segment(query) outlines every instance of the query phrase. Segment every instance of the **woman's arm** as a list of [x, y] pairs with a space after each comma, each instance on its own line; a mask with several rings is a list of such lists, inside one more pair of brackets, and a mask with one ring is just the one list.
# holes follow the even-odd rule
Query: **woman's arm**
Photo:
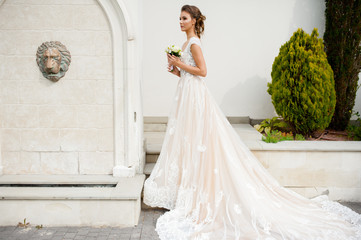
[[168, 54], [168, 57], [170, 65], [173, 65], [182, 69], [194, 75], [204, 77], [207, 75], [207, 71], [205, 61], [200, 46], [196, 45], [197, 44], [192, 44], [191, 47], [191, 52], [193, 56], [193, 58], [196, 64], [196, 67], [191, 66], [181, 62], [179, 58]]

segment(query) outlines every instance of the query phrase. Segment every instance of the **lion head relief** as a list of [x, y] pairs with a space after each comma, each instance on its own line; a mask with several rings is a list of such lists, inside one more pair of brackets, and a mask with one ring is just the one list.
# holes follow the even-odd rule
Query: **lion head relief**
[[64, 45], [58, 41], [52, 41], [48, 42], [45, 42], [40, 45], [37, 50], [36, 56], [36, 60], [40, 70], [45, 78], [57, 82], [60, 78], [64, 77], [65, 74], [68, 69], [71, 62], [71, 57], [70, 53]]

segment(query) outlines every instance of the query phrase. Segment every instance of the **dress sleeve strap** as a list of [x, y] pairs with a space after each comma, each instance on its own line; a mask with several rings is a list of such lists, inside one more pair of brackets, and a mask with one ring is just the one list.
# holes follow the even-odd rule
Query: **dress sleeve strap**
[[190, 39], [190, 43], [189, 46], [191, 47], [192, 44], [195, 44], [201, 47], [201, 43], [199, 38], [193, 37]]

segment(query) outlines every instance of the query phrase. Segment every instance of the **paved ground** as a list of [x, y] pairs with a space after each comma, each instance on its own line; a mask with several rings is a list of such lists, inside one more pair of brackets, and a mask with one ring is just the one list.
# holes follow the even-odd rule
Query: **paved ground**
[[[80, 227], [45, 227], [38, 229], [34, 226], [30, 225], [30, 227], [25, 228], [13, 226], [4, 227], [0, 227], [0, 240], [54, 240], [159, 240], [158, 236], [154, 229], [157, 220], [160, 215], [165, 212], [161, 210], [142, 210], [139, 223], [136, 227], [126, 228], [102, 228]], [[361, 214], [361, 202], [359, 203], [342, 203], [355, 211]]]
[[165, 212], [161, 210], [145, 210], [141, 212], [139, 223], [136, 227], [126, 228], [102, 228], [80, 227], [44, 227], [38, 230], [34, 225], [26, 228], [13, 226], [4, 227], [0, 227], [0, 240], [77, 240], [159, 240], [158, 236], [154, 229], [157, 220], [160, 215]]

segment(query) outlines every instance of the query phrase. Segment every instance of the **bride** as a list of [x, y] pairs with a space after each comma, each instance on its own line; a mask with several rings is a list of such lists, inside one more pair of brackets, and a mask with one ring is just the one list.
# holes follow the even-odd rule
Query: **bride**
[[205, 18], [197, 7], [186, 5], [181, 8], [180, 23], [181, 30], [187, 34], [187, 40], [183, 46], [181, 59], [168, 55], [169, 64], [174, 66], [170, 72], [180, 77], [172, 109], [170, 113], [167, 130], [159, 158], [150, 176], [144, 184], [144, 201], [148, 206], [165, 208], [170, 210], [159, 218], [156, 225], [156, 230], [162, 240], [189, 239], [199, 240], [208, 239], [220, 240], [224, 239], [245, 240], [352, 240], [361, 239], [361, 216], [349, 209], [339, 204], [320, 197], [310, 200], [281, 186], [263, 167], [238, 136], [212, 97], [203, 78], [207, 73], [205, 61], [203, 57], [200, 37], [204, 30], [204, 22]]

